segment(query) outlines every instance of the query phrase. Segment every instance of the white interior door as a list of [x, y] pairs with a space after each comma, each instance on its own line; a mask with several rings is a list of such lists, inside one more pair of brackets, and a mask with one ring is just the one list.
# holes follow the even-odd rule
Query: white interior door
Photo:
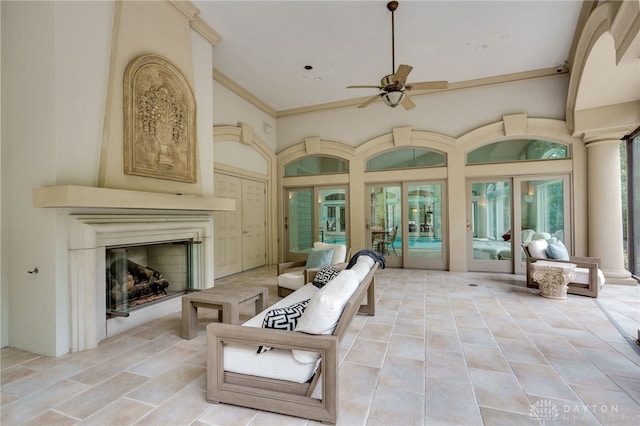
[[242, 182], [242, 213], [237, 215], [242, 217], [242, 264], [243, 270], [246, 270], [265, 265], [266, 261], [266, 242], [265, 231], [266, 227], [265, 198], [265, 183], [261, 182], [244, 179]]
[[214, 277], [216, 278], [230, 275], [235, 273], [242, 272], [243, 245], [242, 224], [241, 218], [243, 209], [242, 196], [242, 178], [215, 173], [215, 196], [222, 198], [230, 198], [236, 200], [236, 211], [220, 211], [214, 212]]

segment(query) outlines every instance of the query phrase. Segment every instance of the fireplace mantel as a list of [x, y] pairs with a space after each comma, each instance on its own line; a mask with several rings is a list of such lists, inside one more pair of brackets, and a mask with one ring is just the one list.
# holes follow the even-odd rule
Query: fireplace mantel
[[169, 194], [106, 188], [69, 185], [60, 185], [35, 188], [33, 192], [33, 207], [50, 208], [97, 208], [171, 210], [194, 211], [232, 211], [236, 209], [236, 201], [232, 199], [211, 197], [203, 197], [191, 195]]

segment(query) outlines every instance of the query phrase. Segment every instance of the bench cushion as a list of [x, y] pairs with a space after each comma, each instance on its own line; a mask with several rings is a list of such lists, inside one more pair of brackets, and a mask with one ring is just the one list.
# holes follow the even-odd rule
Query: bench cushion
[[304, 267], [296, 269], [290, 271], [279, 275], [277, 279], [278, 286], [289, 289], [294, 291], [304, 286]]
[[[323, 287], [312, 297], [303, 314], [299, 320], [295, 330], [310, 334], [332, 334], [349, 299], [353, 294], [360, 282], [356, 273], [353, 270], [349, 269], [340, 272], [336, 277]], [[293, 357], [298, 361], [304, 363], [316, 363], [319, 359], [320, 355], [319, 353], [300, 350], [293, 350]]]
[[[304, 383], [312, 377], [316, 368], [316, 364], [300, 363], [293, 358], [291, 350], [275, 348], [267, 352], [258, 354], [256, 345], [232, 343], [224, 343], [224, 371], [290, 381], [298, 383]], [[297, 291], [284, 298], [242, 324], [244, 326], [261, 328], [267, 313], [273, 309], [284, 308], [311, 298], [311, 296], [319, 290], [311, 284], [307, 284]]]

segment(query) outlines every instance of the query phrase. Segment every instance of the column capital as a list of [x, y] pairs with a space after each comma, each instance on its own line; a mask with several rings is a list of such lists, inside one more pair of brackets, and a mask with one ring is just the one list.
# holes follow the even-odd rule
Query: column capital
[[629, 130], [625, 128], [626, 129], [601, 129], [589, 131], [585, 131], [583, 136], [583, 140], [587, 148], [590, 146], [599, 145], [603, 143], [619, 143], [622, 139], [622, 138], [628, 134]]

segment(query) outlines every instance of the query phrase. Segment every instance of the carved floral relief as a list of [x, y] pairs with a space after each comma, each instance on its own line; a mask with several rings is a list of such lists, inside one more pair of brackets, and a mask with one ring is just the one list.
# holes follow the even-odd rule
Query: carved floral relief
[[195, 102], [191, 87], [178, 68], [168, 60], [155, 55], [143, 55], [130, 62], [125, 71], [124, 80], [124, 173], [134, 175], [193, 183], [197, 181], [196, 169]]

